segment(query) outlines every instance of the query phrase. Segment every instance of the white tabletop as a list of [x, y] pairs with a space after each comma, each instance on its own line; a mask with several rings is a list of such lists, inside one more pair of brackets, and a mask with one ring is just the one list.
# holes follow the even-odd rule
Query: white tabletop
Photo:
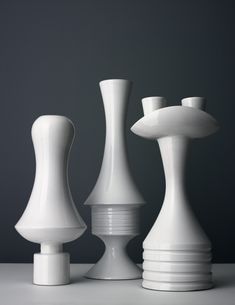
[[137, 304], [146, 305], [172, 305], [176, 304], [183, 305], [235, 305], [235, 264], [217, 264], [213, 266], [213, 271], [215, 287], [210, 290], [190, 292], [162, 292], [143, 289], [141, 286], [141, 280], [117, 281], [90, 280], [82, 277], [91, 266], [87, 264], [71, 264], [71, 284], [63, 286], [37, 286], [32, 284], [32, 264], [0, 264], [0, 305], [28, 305], [60, 305], [64, 304], [69, 305], [75, 304], [88, 305], [124, 305], [139, 305]]

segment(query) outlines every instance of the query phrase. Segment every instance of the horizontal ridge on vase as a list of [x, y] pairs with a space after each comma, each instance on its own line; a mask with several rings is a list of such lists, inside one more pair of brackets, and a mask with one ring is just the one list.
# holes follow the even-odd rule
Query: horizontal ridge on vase
[[144, 115], [141, 119], [132, 126], [131, 130], [138, 135], [150, 139], [157, 140], [159, 145], [165, 174], [165, 179], [166, 187], [164, 201], [160, 212], [152, 228], [143, 243], [144, 250], [143, 255], [144, 260], [143, 267], [143, 280], [142, 287], [155, 290], [184, 291], [207, 289], [212, 287], [211, 258], [211, 243], [199, 224], [189, 204], [185, 189], [185, 169], [190, 139], [206, 137], [217, 131], [218, 125], [215, 119], [204, 111], [205, 105], [205, 99], [198, 97], [187, 98], [182, 100], [182, 106], [176, 106], [166, 107], [166, 100], [161, 97], [150, 97], [142, 100]]
[[145, 203], [135, 184], [130, 171], [126, 147], [125, 129], [126, 113], [132, 85], [132, 81], [121, 79], [110, 79], [99, 82], [104, 105], [106, 125], [106, 133], [104, 153], [101, 169], [96, 183], [85, 204], [91, 205], [92, 217], [92, 233], [100, 238], [105, 243], [105, 251], [102, 257], [91, 269], [86, 276], [90, 278], [99, 279], [115, 280], [141, 278], [141, 271], [139, 267], [131, 261], [126, 252], [125, 248], [130, 239], [131, 239], [139, 234], [139, 209], [141, 205]]

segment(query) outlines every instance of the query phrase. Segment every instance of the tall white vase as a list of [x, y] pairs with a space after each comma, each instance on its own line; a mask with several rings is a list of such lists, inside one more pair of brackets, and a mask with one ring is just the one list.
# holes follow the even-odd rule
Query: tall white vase
[[91, 205], [92, 213], [92, 233], [100, 238], [105, 244], [106, 248], [103, 256], [87, 274], [89, 278], [113, 280], [128, 279], [137, 278], [141, 277], [141, 271], [128, 257], [125, 250], [126, 245], [130, 239], [139, 234], [138, 213], [139, 207], [145, 202], [137, 189], [130, 172], [126, 150], [125, 131], [125, 123], [127, 107], [131, 88], [131, 82], [127, 80], [117, 79], [111, 79], [100, 82], [100, 87], [102, 95], [104, 106], [106, 122], [106, 136], [104, 153], [102, 165], [98, 179], [94, 188], [87, 200], [84, 204]]
[[63, 253], [62, 244], [76, 239], [84, 233], [86, 226], [76, 209], [71, 194], [68, 181], [68, 161], [70, 149], [74, 138], [74, 127], [71, 121], [65, 117], [61, 116], [56, 116], [48, 115], [39, 117], [34, 123], [32, 127], [32, 137], [35, 151], [36, 161], [36, 174], [32, 193], [25, 211], [15, 227], [18, 232], [26, 239], [32, 242], [41, 243], [41, 253], [34, 254], [34, 272], [33, 283], [40, 285], [60, 285], [69, 283], [70, 277], [70, 262], [69, 253]]
[[166, 187], [165, 196], [162, 208], [153, 227], [144, 241], [143, 245], [144, 251], [143, 256], [144, 260], [143, 267], [143, 288], [158, 290], [182, 291], [208, 289], [212, 286], [211, 259], [211, 244], [195, 217], [190, 207], [185, 190], [185, 166], [190, 139], [205, 137], [217, 131], [218, 125], [214, 118], [202, 110], [205, 108], [205, 99], [196, 97], [188, 98], [182, 100], [182, 106], [165, 107], [166, 103], [165, 99], [160, 97], [151, 97], [142, 100], [145, 116], [130, 128], [135, 133], [140, 136], [158, 141], [163, 162], [165, 175]]

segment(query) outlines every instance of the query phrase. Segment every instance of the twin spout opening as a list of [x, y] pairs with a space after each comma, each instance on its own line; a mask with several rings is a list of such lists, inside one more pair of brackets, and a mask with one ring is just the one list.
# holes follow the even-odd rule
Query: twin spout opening
[[[163, 108], [167, 106], [167, 99], [166, 101], [165, 97], [157, 96], [153, 96], [151, 97], [147, 97], [142, 99], [142, 103], [144, 115], [147, 115], [158, 109]], [[203, 97], [186, 97], [188, 98], [183, 98], [181, 101], [182, 106], [190, 107], [202, 110], [205, 110], [206, 104], [206, 99]]]

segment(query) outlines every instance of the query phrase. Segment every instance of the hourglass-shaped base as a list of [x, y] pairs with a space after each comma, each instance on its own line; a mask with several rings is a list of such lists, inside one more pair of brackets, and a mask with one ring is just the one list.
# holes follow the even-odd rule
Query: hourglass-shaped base
[[100, 240], [101, 238], [105, 244], [106, 248], [104, 253], [102, 257], [89, 271], [86, 275], [86, 277], [95, 279], [112, 280], [121, 280], [136, 279], [141, 278], [142, 270], [135, 264], [131, 260], [128, 256], [125, 249], [128, 242], [133, 236], [99, 236]]
[[142, 270], [130, 260], [126, 252], [126, 246], [131, 239], [138, 234], [138, 207], [134, 206], [116, 205], [112, 205], [108, 206], [92, 206], [92, 233], [100, 238], [104, 243], [106, 248], [102, 257], [91, 269], [86, 275], [86, 277], [95, 279], [118, 280], [136, 279], [141, 277]]

